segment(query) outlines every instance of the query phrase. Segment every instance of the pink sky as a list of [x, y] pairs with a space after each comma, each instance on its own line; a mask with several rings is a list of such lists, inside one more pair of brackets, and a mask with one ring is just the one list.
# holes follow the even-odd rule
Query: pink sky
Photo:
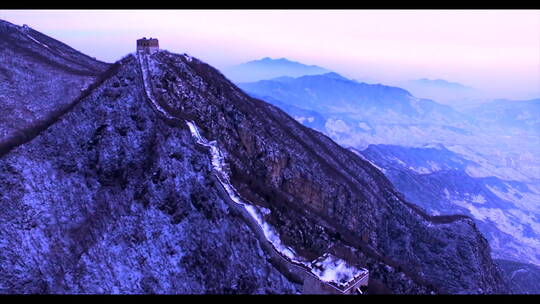
[[283, 57], [308, 64], [316, 64], [353, 78], [370, 79], [384, 83], [421, 78], [440, 78], [457, 82], [491, 92], [493, 96], [515, 98], [540, 97], [540, 10], [109, 10], [58, 10], [0, 10], [0, 18], [19, 25], [24, 24], [62, 41], [91, 56], [111, 62], [134, 50], [135, 40], [142, 36], [159, 37], [161, 47], [177, 53], [186, 52], [219, 68], [264, 57], [279, 58]]

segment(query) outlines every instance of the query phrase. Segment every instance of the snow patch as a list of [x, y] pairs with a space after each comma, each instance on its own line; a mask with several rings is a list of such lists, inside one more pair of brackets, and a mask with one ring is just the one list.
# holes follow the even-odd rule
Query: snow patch
[[342, 120], [336, 119], [338, 120], [332, 119], [328, 119], [325, 124], [326, 129], [331, 133], [349, 133], [351, 130], [347, 123]]
[[301, 123], [304, 123], [304, 121], [310, 122], [310, 123], [314, 121], [316, 119], [313, 117], [309, 117], [298, 116], [294, 117], [294, 119]]
[[344, 286], [353, 281], [357, 277], [365, 273], [367, 271], [361, 268], [357, 268], [349, 265], [343, 260], [336, 257], [330, 254], [326, 253], [318, 259], [312, 263], [312, 272], [323, 281], [328, 282], [334, 283], [340, 286]]
[[371, 131], [372, 129], [367, 123], [363, 122], [359, 122], [358, 125], [359, 128], [366, 131]]
[[447, 188], [446, 189], [445, 187], [444, 192], [446, 199], [450, 199], [450, 194]]
[[487, 201], [486, 200], [482, 195], [478, 194], [479, 195], [474, 195], [472, 199], [472, 202], [479, 204], [483, 204]]

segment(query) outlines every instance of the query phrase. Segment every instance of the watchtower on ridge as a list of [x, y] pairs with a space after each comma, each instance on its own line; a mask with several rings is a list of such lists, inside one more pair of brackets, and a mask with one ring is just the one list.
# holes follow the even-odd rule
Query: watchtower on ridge
[[159, 49], [159, 43], [157, 38], [152, 38], [146, 39], [144, 36], [142, 39], [138, 39], [137, 42], [137, 52], [145, 53], [147, 54], [151, 54], [155, 53], [160, 50]]

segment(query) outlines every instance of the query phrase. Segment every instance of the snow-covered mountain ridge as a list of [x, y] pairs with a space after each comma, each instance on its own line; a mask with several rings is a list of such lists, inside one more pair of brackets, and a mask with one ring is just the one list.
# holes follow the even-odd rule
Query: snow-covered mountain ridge
[[297, 282], [272, 261], [270, 254], [250, 226], [227, 201], [231, 198], [215, 178], [212, 154], [199, 143], [186, 122], [193, 122], [201, 139], [215, 143], [230, 170], [230, 183], [241, 197], [259, 208], [262, 220], [274, 228], [281, 244], [311, 261], [328, 253], [352, 265], [368, 269], [370, 274], [369, 292], [412, 293], [504, 293], [508, 289], [491, 257], [489, 246], [469, 216], [433, 216], [407, 201], [378, 169], [322, 134], [303, 126], [278, 108], [248, 96], [215, 69], [194, 57], [162, 51], [148, 57], [143, 65], [150, 73], [145, 73], [136, 57], [129, 55], [115, 64], [116, 68], [105, 75], [62, 115], [28, 141], [14, 147], [0, 157], [0, 201], [4, 207], [0, 212], [0, 293], [296, 293], [301, 289]]

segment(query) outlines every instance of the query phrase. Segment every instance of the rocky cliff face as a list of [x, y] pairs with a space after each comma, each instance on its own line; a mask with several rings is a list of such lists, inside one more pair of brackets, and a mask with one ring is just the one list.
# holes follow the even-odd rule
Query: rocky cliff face
[[[268, 210], [263, 219], [276, 229], [283, 243], [308, 260], [327, 252], [370, 269], [370, 292], [411, 293], [505, 293], [505, 286], [491, 258], [488, 245], [469, 217], [431, 217], [404, 199], [375, 167], [316, 131], [306, 128], [275, 107], [247, 96], [216, 70], [193, 57], [162, 51], [148, 57], [144, 68], [149, 72], [145, 77], [135, 56], [130, 55], [112, 67], [102, 79], [64, 115], [30, 141], [12, 149], [0, 157], [0, 236], [0, 293], [80, 293], [290, 293], [299, 291], [299, 287], [269, 262], [268, 254], [243, 220], [227, 204], [227, 198], [211, 174], [212, 166], [208, 151], [197, 144], [186, 127], [185, 120], [190, 119], [199, 126], [205, 138], [216, 141], [229, 166], [232, 183], [244, 198]], [[148, 100], [148, 91], [156, 100]]]

